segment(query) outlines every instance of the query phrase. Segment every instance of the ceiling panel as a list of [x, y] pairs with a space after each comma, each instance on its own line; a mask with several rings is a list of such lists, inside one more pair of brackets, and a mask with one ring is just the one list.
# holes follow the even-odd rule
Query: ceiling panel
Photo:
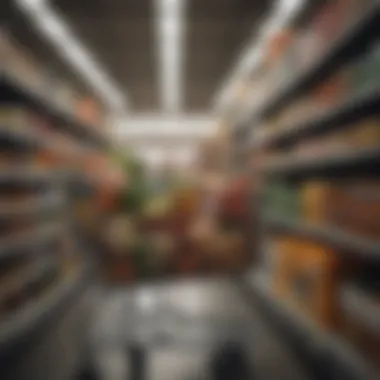
[[54, 3], [68, 21], [73, 25], [78, 35], [96, 55], [113, 77], [117, 83], [127, 94], [132, 109], [137, 112], [157, 109], [158, 101], [157, 79], [155, 62], [156, 54], [154, 43], [153, 7], [151, 0], [56, 0]]
[[[133, 111], [140, 112], [152, 112], [159, 111], [159, 85], [157, 62], [157, 48], [155, 38], [155, 24], [153, 0], [51, 0], [52, 7], [63, 16], [80, 40], [85, 44], [122, 90], [126, 92]], [[267, 13], [274, 0], [187, 0], [186, 9], [186, 24], [183, 79], [184, 102], [183, 109], [187, 112], [208, 112], [216, 91], [231, 70], [238, 57], [244, 44], [253, 33]], [[1, 5], [2, 14], [10, 30], [42, 60], [52, 65], [61, 76], [75, 82], [84, 93], [88, 88], [67, 63], [62, 61], [55, 50], [40, 36], [20, 13], [11, 6], [13, 0], [2, 0]]]

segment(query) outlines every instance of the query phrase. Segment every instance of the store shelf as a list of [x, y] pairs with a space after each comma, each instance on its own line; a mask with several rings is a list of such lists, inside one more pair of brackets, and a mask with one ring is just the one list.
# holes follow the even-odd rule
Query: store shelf
[[[31, 166], [15, 167], [11, 169], [4, 169], [0, 170], [0, 185], [9, 184], [26, 185], [38, 184], [51, 183], [59, 180], [60, 176], [59, 171], [53, 172], [49, 170], [41, 169], [36, 169], [32, 164]], [[63, 179], [63, 172], [62, 177]]]
[[358, 288], [353, 286], [348, 286], [343, 289], [342, 294], [342, 305], [343, 309], [357, 321], [362, 325], [367, 327], [375, 336], [380, 336], [380, 304], [370, 297]]
[[268, 229], [279, 232], [284, 232], [288, 234], [300, 236], [327, 244], [344, 251], [344, 254], [350, 254], [364, 258], [375, 260], [380, 262], [380, 242], [377, 242], [357, 236], [354, 234], [340, 230], [335, 227], [313, 225], [304, 221], [298, 221], [271, 214], [264, 217], [264, 222]]
[[253, 296], [257, 297], [263, 308], [267, 316], [291, 343], [297, 352], [299, 352], [315, 374], [317, 379], [333, 380], [337, 379], [342, 380], [374, 380], [377, 378], [376, 371], [352, 346], [341, 337], [335, 334], [323, 330], [310, 320], [294, 310], [283, 301], [275, 297], [269, 286], [266, 276], [264, 275], [256, 275], [250, 280], [246, 280], [246, 288], [251, 291]]
[[356, 22], [353, 22], [335, 41], [325, 54], [321, 54], [319, 60], [309, 69], [301, 73], [296, 77], [285, 83], [278, 89], [276, 90], [275, 94], [258, 113], [256, 117], [265, 118], [276, 112], [282, 107], [308, 88], [311, 88], [326, 77], [341, 65], [358, 52], [370, 41], [375, 40], [378, 35], [376, 32], [380, 18], [380, 7], [379, 2], [375, 0], [363, 13]]
[[21, 250], [26, 249], [32, 254], [33, 248], [37, 247], [41, 244], [57, 237], [63, 231], [65, 227], [64, 223], [57, 222], [51, 224], [51, 225], [33, 229], [33, 230], [22, 234], [18, 234], [14, 236], [3, 239], [0, 243], [0, 259], [11, 256], [15, 255], [19, 255]]
[[37, 196], [37, 200], [27, 200], [24, 202], [19, 202], [19, 204], [10, 204], [6, 201], [0, 202], [0, 220], [16, 218], [28, 215], [37, 215], [47, 211], [63, 208], [65, 203], [63, 197], [53, 194], [55, 195], [45, 195]]
[[23, 131], [19, 131], [13, 130], [7, 127], [0, 126], [0, 145], [5, 146], [15, 147], [19, 147], [25, 149], [34, 149], [38, 148], [42, 146], [41, 142], [36, 138], [30, 134]]
[[326, 154], [325, 156], [321, 155], [315, 158], [295, 158], [285, 154], [276, 157], [270, 160], [261, 167], [267, 175], [276, 175], [282, 177], [294, 178], [305, 177], [335, 177], [333, 178], [348, 176], [378, 176], [380, 171], [380, 148], [366, 148], [357, 150], [351, 149], [346, 152], [342, 152], [338, 154], [330, 155]]
[[74, 298], [78, 297], [89, 282], [91, 271], [89, 266], [85, 266], [74, 275], [69, 275], [47, 293], [38, 300], [26, 305], [25, 308], [6, 320], [0, 321], [0, 362], [2, 362], [8, 353], [20, 347], [31, 343], [33, 337], [37, 336], [48, 328], [51, 321], [59, 317], [62, 312]]
[[272, 134], [262, 140], [260, 145], [273, 148], [284, 148], [293, 144], [305, 138], [308, 138], [332, 131], [347, 127], [347, 124], [352, 124], [366, 117], [378, 112], [380, 108], [380, 85], [376, 87], [364, 90], [351, 96], [349, 99], [339, 106], [316, 117], [310, 120], [307, 120], [297, 124], [296, 126], [292, 125], [285, 127], [280, 132]]
[[21, 102], [47, 115], [56, 121], [59, 127], [64, 128], [69, 132], [86, 142], [91, 143], [101, 148], [107, 148], [111, 145], [106, 140], [95, 128], [80, 121], [68, 111], [58, 105], [53, 101], [31, 89], [26, 85], [12, 75], [5, 73], [2, 77], [1, 84], [2, 102], [17, 101]]
[[40, 261], [34, 264], [18, 269], [12, 271], [6, 275], [2, 276], [1, 280], [0, 289], [0, 299], [4, 299], [9, 294], [13, 294], [22, 290], [29, 287], [29, 284], [33, 284], [33, 283], [44, 275], [48, 269], [54, 266], [56, 267], [58, 264], [52, 262], [52, 257], [48, 258], [44, 257], [44, 261], [42, 263], [40, 259]]

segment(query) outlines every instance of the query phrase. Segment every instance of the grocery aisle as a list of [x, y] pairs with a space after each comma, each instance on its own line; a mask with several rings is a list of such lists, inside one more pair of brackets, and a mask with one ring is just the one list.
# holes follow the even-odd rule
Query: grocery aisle
[[235, 284], [226, 279], [187, 281], [169, 283], [156, 286], [141, 286], [128, 291], [119, 289], [110, 291], [98, 306], [98, 315], [94, 331], [94, 355], [103, 380], [120, 380], [128, 378], [133, 379], [127, 359], [130, 345], [137, 344], [145, 351], [145, 379], [153, 380], [198, 379], [209, 378], [207, 374], [213, 352], [226, 342], [239, 342], [247, 353], [255, 379], [305, 380], [309, 378], [288, 349], [275, 334], [253, 305], [249, 304]]
[[[380, 372], [380, 45], [380, 0], [139, 0], [52, 1], [3, 0], [0, 7], [3, 18], [0, 41], [5, 63], [1, 76], [0, 137], [0, 380], [75, 380], [90, 358], [102, 380], [195, 379], [212, 378], [209, 368], [214, 352], [232, 342], [239, 345], [247, 354], [254, 379], [307, 379], [311, 373], [314, 380], [377, 380]], [[190, 277], [240, 274], [239, 286], [230, 279], [184, 280]]]

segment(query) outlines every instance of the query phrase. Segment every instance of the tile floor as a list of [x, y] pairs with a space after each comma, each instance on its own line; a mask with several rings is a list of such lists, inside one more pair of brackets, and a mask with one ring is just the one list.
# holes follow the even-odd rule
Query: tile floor
[[[254, 379], [263, 380], [307, 380], [308, 378], [286, 347], [277, 337], [255, 308], [245, 300], [242, 294], [228, 279], [185, 281], [138, 287], [127, 290], [119, 289], [105, 292], [97, 306], [96, 319], [93, 334], [93, 354], [101, 380], [179, 380], [206, 379], [210, 378], [208, 370], [211, 356], [215, 349], [227, 341], [239, 342], [244, 348], [250, 360]], [[128, 357], [134, 345], [140, 347], [144, 353], [143, 375], [139, 376], [132, 370]]]

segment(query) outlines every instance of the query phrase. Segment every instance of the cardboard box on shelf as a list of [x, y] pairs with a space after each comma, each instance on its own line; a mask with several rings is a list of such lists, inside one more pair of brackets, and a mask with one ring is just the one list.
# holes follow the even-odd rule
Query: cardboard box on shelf
[[340, 193], [339, 202], [335, 207], [334, 213], [331, 221], [342, 229], [355, 234], [378, 241], [380, 240], [380, 182], [375, 180], [357, 181], [347, 182]]
[[296, 258], [297, 253], [297, 249], [299, 241], [289, 236], [281, 235], [275, 237], [273, 242], [274, 254], [272, 254], [272, 262], [274, 286], [275, 291], [278, 296], [282, 298], [286, 298], [288, 294], [288, 280], [291, 273], [291, 269]]
[[371, 238], [375, 240], [380, 240], [380, 183], [377, 181], [357, 181], [347, 181], [339, 183], [334, 183], [325, 181], [307, 182], [301, 187], [303, 215], [308, 222], [317, 223], [328, 226], [334, 226], [344, 231], [350, 232], [362, 237]]
[[350, 134], [350, 141], [352, 147], [363, 147], [363, 148], [380, 146], [380, 118], [377, 117], [375, 118], [368, 119], [354, 125], [349, 132]]
[[309, 242], [301, 239], [282, 237], [282, 239], [278, 244], [278, 261], [277, 272], [275, 275], [276, 293], [323, 328], [329, 329], [335, 326], [337, 319], [337, 305], [336, 298], [340, 275], [340, 263], [335, 252], [327, 247]]
[[328, 223], [331, 218], [331, 215], [333, 211], [332, 207], [336, 206], [336, 202], [339, 202], [339, 192], [335, 186], [331, 183], [326, 181], [311, 181], [304, 183], [301, 187], [301, 191], [303, 215], [306, 221], [313, 223]]

